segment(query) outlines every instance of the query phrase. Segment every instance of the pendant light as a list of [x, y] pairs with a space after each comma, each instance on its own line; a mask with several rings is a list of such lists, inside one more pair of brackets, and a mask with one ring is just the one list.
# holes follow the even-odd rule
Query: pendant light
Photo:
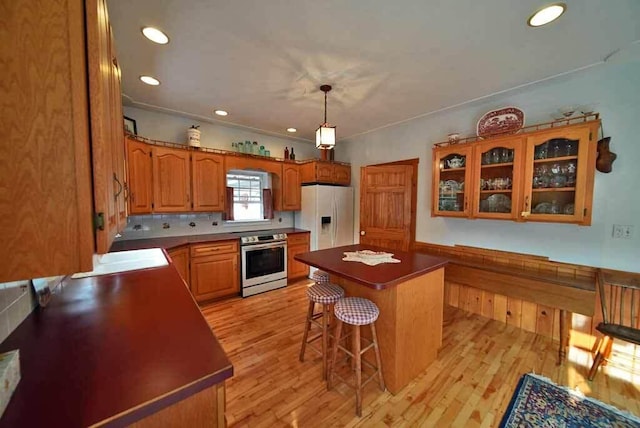
[[324, 92], [325, 103], [324, 106], [324, 121], [319, 127], [316, 131], [316, 147], [320, 149], [331, 149], [335, 146], [336, 136], [336, 126], [330, 126], [327, 121], [327, 93], [333, 88], [329, 85], [320, 85], [320, 90]]

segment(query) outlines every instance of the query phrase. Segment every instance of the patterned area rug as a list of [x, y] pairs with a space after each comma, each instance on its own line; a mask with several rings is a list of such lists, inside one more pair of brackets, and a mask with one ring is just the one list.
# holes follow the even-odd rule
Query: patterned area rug
[[533, 374], [524, 374], [520, 380], [505, 414], [499, 427], [565, 427], [569, 428], [586, 427], [640, 427], [640, 418], [628, 413], [622, 412], [614, 407], [585, 396], [579, 392], [555, 385], [549, 379]]

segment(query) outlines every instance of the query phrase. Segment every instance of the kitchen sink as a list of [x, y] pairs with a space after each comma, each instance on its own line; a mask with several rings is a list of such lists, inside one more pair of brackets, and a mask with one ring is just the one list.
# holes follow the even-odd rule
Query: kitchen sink
[[71, 278], [79, 278], [109, 274], [169, 265], [162, 249], [158, 248], [150, 249], [134, 250], [109, 253], [102, 255], [94, 255], [93, 264], [94, 270], [90, 272], [75, 273]]

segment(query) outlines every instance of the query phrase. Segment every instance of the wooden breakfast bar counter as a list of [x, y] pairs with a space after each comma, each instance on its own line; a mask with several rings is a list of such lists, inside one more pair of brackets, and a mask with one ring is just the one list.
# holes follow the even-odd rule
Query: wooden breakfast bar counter
[[[358, 244], [299, 254], [294, 259], [327, 272], [331, 275], [331, 282], [339, 285], [345, 290], [346, 295], [366, 298], [374, 302], [380, 310], [380, 315], [376, 323], [381, 354], [383, 374], [387, 388], [391, 393], [395, 394], [422, 372], [435, 360], [442, 340], [444, 278], [444, 266], [448, 263], [448, 259], [414, 252], [406, 252]], [[359, 251], [365, 249], [390, 252], [401, 263], [386, 263], [370, 266], [359, 262], [343, 261], [344, 251]]]

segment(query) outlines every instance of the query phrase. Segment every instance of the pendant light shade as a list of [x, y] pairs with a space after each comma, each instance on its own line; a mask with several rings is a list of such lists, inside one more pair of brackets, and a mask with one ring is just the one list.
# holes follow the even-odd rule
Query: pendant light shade
[[325, 93], [325, 97], [324, 121], [316, 131], [316, 147], [320, 149], [331, 149], [335, 146], [336, 138], [336, 126], [330, 126], [327, 120], [327, 93], [333, 88], [329, 85], [321, 85], [319, 89]]

